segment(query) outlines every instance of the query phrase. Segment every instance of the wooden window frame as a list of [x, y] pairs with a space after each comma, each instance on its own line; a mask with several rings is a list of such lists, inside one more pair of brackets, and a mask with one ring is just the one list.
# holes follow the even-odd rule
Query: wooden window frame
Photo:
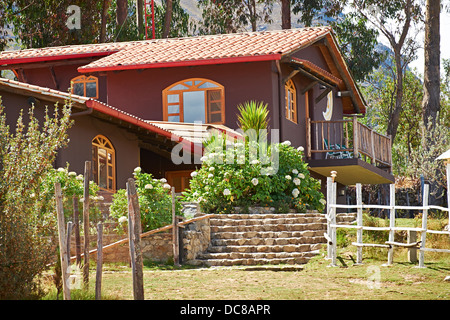
[[287, 119], [297, 124], [298, 123], [297, 116], [297, 94], [294, 82], [290, 78], [285, 84], [285, 113], [286, 119]]
[[[205, 91], [205, 123], [218, 124], [225, 124], [225, 100], [224, 87], [218, 83], [209, 79], [199, 78], [188, 78], [174, 83], [165, 89], [163, 91], [163, 117], [164, 121], [168, 121], [169, 116], [179, 116], [179, 123], [184, 122], [184, 113], [183, 92], [190, 91]], [[214, 102], [221, 102], [221, 111], [210, 112], [210, 103]], [[220, 100], [210, 100], [209, 98], [208, 91], [220, 91]], [[209, 122], [211, 114], [218, 114], [219, 112], [221, 115], [221, 122]], [[178, 104], [179, 108], [178, 113], [169, 113], [169, 106]], [[178, 102], [168, 103], [168, 95], [178, 95]], [[206, 82], [212, 83], [218, 87], [212, 88], [198, 88]], [[170, 90], [177, 85], [183, 85], [188, 89]], [[192, 86], [185, 83], [192, 81]], [[200, 82], [196, 84], [196, 82]]]
[[[101, 190], [104, 190], [112, 192], [116, 192], [116, 155], [115, 150], [110, 140], [106, 137], [102, 135], [97, 135], [92, 141], [93, 172], [94, 180], [99, 186]], [[100, 187], [100, 179], [98, 167], [99, 167], [98, 154], [98, 148], [106, 150], [107, 154], [111, 154], [111, 164], [109, 164], [107, 160], [106, 167], [106, 188]], [[109, 183], [111, 179], [112, 188], [109, 188]], [[109, 174], [109, 167], [111, 167], [111, 171], [112, 175]]]
[[71, 91], [73, 95], [74, 93], [74, 89], [73, 87], [74, 83], [79, 83], [83, 84], [83, 96], [87, 97], [86, 94], [86, 84], [89, 83], [95, 83], [96, 85], [96, 93], [95, 97], [90, 97], [88, 98], [98, 99], [99, 95], [98, 78], [94, 76], [89, 76], [81, 75], [71, 79]]

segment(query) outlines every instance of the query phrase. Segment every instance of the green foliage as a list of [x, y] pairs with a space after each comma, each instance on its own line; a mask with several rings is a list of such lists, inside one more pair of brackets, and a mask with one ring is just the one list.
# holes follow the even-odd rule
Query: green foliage
[[[0, 6], [0, 10], [7, 23], [12, 25], [14, 34], [19, 38], [22, 46], [26, 48], [31, 48], [88, 43], [94, 43], [98, 40], [98, 36], [100, 32], [100, 27], [102, 7], [102, 1], [76, 0], [42, 0], [38, 2], [26, 0], [19, 0], [15, 1], [9, 1], [5, 4]], [[77, 30], [69, 30], [66, 23], [72, 13], [66, 11], [70, 5], [76, 5], [80, 7], [81, 21], [81, 28]]]
[[[228, 213], [235, 207], [263, 206], [274, 207], [281, 211], [292, 209], [302, 213], [308, 210], [317, 210], [322, 211], [324, 207], [323, 195], [320, 191], [320, 183], [310, 176], [307, 165], [303, 160], [303, 148], [296, 149], [290, 146], [289, 142], [271, 145], [266, 156], [254, 157], [254, 151], [259, 149], [259, 144], [254, 141], [247, 143], [237, 142], [223, 150], [220, 146], [213, 152], [206, 153], [202, 159], [203, 163], [200, 169], [192, 173], [192, 178], [190, 182], [190, 190], [183, 193], [184, 200], [198, 202], [205, 212]], [[267, 161], [270, 157], [272, 161]]]
[[34, 280], [45, 270], [47, 265], [55, 255], [54, 244], [56, 240], [56, 219], [54, 211], [54, 203], [47, 201], [48, 193], [41, 191], [41, 185], [46, 178], [54, 160], [58, 149], [64, 147], [68, 140], [66, 131], [72, 124], [70, 117], [70, 107], [56, 108], [53, 117], [49, 116], [47, 111], [41, 124], [34, 115], [34, 108], [30, 108], [28, 121], [24, 121], [22, 113], [18, 119], [15, 131], [10, 130], [6, 123], [4, 108], [0, 106], [0, 299], [22, 299], [35, 297], [41, 293], [39, 283]]
[[[53, 203], [54, 199], [54, 187], [55, 183], [60, 183], [63, 196], [63, 205], [65, 217], [71, 220], [73, 212], [73, 197], [76, 196], [81, 203], [83, 201], [84, 189], [84, 176], [73, 171], [69, 171], [69, 164], [64, 168], [50, 168], [38, 191], [38, 194], [32, 194], [31, 196], [39, 197], [49, 203]], [[99, 186], [94, 182], [90, 180], [89, 185], [90, 204], [94, 204], [90, 206], [90, 219], [94, 221], [99, 218], [99, 210], [95, 207], [96, 202], [104, 200], [102, 196], [98, 196]]]
[[[263, 134], [267, 132], [267, 118], [269, 113], [267, 109], [267, 104], [262, 102], [250, 101], [238, 105], [237, 108], [239, 112], [238, 121], [240, 129], [247, 133], [247, 141], [251, 140], [256, 141], [261, 141], [267, 139], [267, 134]], [[262, 134], [264, 136], [259, 136]]]
[[198, 30], [200, 34], [219, 34], [232, 33], [244, 31], [249, 25], [254, 32], [256, 31], [259, 23], [272, 23], [271, 16], [274, 1], [272, 0], [241, 1], [237, 0], [198, 0], [198, 7], [202, 9], [202, 21], [199, 22]]
[[[172, 205], [171, 186], [167, 183], [166, 179], [154, 179], [151, 174], [143, 173], [139, 167], [134, 170], [133, 176], [136, 182], [136, 188], [139, 200], [141, 216], [142, 231], [146, 232], [172, 223]], [[113, 198], [113, 202], [110, 208], [110, 215], [119, 222], [117, 231], [120, 232], [126, 230], [128, 213], [128, 204], [126, 190], [122, 189], [117, 191]], [[181, 208], [181, 204], [176, 201], [176, 214], [180, 216]]]

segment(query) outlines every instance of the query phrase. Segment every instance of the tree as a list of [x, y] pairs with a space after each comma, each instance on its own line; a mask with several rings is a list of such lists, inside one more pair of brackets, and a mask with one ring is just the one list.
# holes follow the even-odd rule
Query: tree
[[252, 31], [257, 31], [258, 23], [269, 23], [272, 21], [270, 16], [272, 12], [273, 0], [199, 0], [198, 6], [202, 8], [202, 14], [203, 20], [199, 27], [199, 32], [202, 34], [215, 34], [230, 33], [242, 31], [248, 26], [251, 26]]
[[70, 118], [70, 107], [65, 106], [59, 111], [57, 107], [52, 118], [47, 112], [41, 125], [34, 115], [34, 109], [30, 108], [28, 121], [24, 121], [22, 113], [18, 119], [15, 131], [9, 130], [3, 108], [0, 102], [0, 299], [27, 299], [36, 297], [41, 293], [37, 277], [44, 271], [55, 256], [56, 224], [52, 201], [43, 201], [47, 195], [42, 192], [40, 187], [52, 165], [58, 150], [68, 144], [67, 131], [73, 122]]
[[418, 0], [399, 0], [391, 1], [385, 0], [381, 1], [369, 0], [354, 0], [348, 2], [354, 10], [354, 13], [364, 18], [380, 31], [388, 41], [393, 52], [395, 71], [394, 77], [395, 81], [395, 98], [389, 108], [389, 122], [385, 133], [392, 136], [392, 142], [394, 142], [396, 137], [401, 113], [403, 108], [402, 102], [403, 98], [403, 85], [405, 68], [408, 64], [415, 56], [418, 46], [413, 37], [408, 35], [414, 25], [419, 23], [422, 15], [421, 8]]
[[423, 111], [423, 120], [425, 127], [428, 127], [428, 121], [430, 118], [434, 126], [437, 120], [437, 115], [440, 109], [440, 0], [426, 0], [425, 36], [424, 53], [425, 58], [424, 69], [424, 94], [422, 107]]
[[[35, 48], [51, 46], [90, 43], [95, 43], [99, 41], [101, 26], [101, 17], [103, 1], [75, 0], [43, 0], [39, 1], [35, 0], [9, 0], [4, 3], [3, 13], [5, 22], [11, 24], [14, 35], [18, 37], [23, 47], [28, 48]], [[69, 29], [67, 25], [69, 19], [77, 19], [80, 18], [80, 28], [73, 29]], [[73, 4], [80, 8], [80, 15], [76, 12], [72, 12], [68, 10]]]

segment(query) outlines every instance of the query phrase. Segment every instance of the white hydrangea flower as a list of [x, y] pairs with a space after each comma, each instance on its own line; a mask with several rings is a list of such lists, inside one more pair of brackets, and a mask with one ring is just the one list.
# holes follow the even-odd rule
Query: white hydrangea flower
[[194, 177], [198, 175], [197, 171], [193, 171], [190, 175], [192, 176], [190, 177]]
[[171, 189], [171, 186], [169, 184], [165, 183], [163, 186], [163, 188], [167, 189]]
[[304, 174], [300, 173], [299, 172], [298, 176], [300, 179], [304, 179], [305, 178]]
[[295, 197], [293, 198], [297, 198], [300, 192], [299, 191], [296, 187], [294, 190], [293, 188], [292, 195]]
[[223, 194], [226, 196], [231, 195], [231, 191], [228, 189], [224, 189]]
[[84, 179], [83, 174], [82, 176], [81, 174], [77, 176], [76, 179], [76, 180], [81, 181], [85, 180]]
[[137, 167], [134, 169], [134, 172], [138, 173], [136, 172], [141, 172], [141, 167]]
[[251, 181], [254, 186], [258, 185], [259, 182], [257, 178], [253, 178]]
[[284, 145], [291, 146], [291, 142], [289, 140], [287, 140], [281, 143]]
[[204, 162], [204, 161], [208, 160], [208, 157], [206, 156], [204, 156], [200, 158], [200, 161]]
[[163, 183], [167, 183], [167, 179], [163, 178], [162, 178], [159, 180]]
[[293, 169], [292, 172], [294, 174], [298, 174], [298, 170], [297, 169]]
[[299, 186], [301, 182], [299, 178], [294, 178], [293, 180], [294, 184], [298, 186], [298, 184]]
[[285, 179], [290, 180], [293, 178], [289, 175], [287, 175], [286, 174]]
[[128, 220], [126, 216], [123, 216], [119, 218], [118, 221], [120, 224], [127, 222]]
[[210, 167], [209, 170], [211, 172], [215, 170], [215, 168], [214, 167]]
[[259, 160], [255, 159], [256, 160], [252, 160], [251, 163], [252, 165], [256, 165], [259, 164]]
[[296, 149], [299, 151], [303, 152], [304, 150], [305, 149], [301, 146], [300, 146]]
[[59, 172], [65, 172], [66, 170], [67, 169], [61, 167], [56, 170]]
[[68, 173], [70, 174], [67, 175], [72, 176], [76, 176], [77, 175], [76, 172], [72, 172], [74, 171]]
[[146, 184], [145, 186], [145, 190], [146, 189], [148, 190], [153, 189], [153, 185], [151, 184]]
[[211, 172], [208, 176], [208, 178], [213, 178], [214, 176]]

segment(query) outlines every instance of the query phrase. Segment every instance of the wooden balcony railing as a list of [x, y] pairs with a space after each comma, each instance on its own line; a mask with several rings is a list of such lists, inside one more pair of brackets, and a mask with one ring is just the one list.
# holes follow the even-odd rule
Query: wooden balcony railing
[[390, 136], [383, 135], [358, 122], [356, 115], [351, 119], [329, 121], [314, 121], [308, 118], [307, 125], [307, 137], [306, 154], [308, 158], [313, 158], [313, 154], [325, 154], [318, 158], [333, 159], [359, 158], [378, 167], [390, 169], [392, 165], [391, 142]]

